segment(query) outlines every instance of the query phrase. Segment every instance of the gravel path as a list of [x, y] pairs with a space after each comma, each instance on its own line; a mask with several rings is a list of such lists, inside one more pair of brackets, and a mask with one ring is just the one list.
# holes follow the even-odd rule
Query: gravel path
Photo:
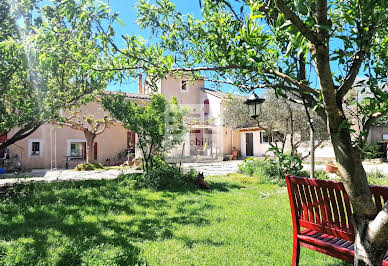
[[202, 163], [184, 163], [183, 166], [184, 168], [189, 169], [191, 168], [197, 170], [195, 171], [203, 172], [205, 176], [210, 175], [224, 175], [230, 173], [236, 173], [238, 170], [238, 165], [243, 161], [241, 160], [235, 160], [231, 161], [210, 162]]

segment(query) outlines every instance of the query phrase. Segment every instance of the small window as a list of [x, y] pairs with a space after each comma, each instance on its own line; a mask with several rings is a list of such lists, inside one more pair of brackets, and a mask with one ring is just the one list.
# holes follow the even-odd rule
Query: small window
[[388, 134], [383, 134], [383, 138], [382, 136], [383, 140], [388, 140]]
[[204, 102], [204, 114], [207, 115], [209, 114], [209, 108], [210, 110], [209, 105], [209, 99], [205, 99]]
[[187, 80], [182, 80], [181, 83], [181, 88], [183, 91], [187, 91]]
[[33, 156], [39, 156], [40, 154], [40, 142], [32, 142], [32, 146], [30, 147], [32, 147], [31, 154]]
[[269, 141], [269, 137], [267, 133], [265, 132], [260, 132], [260, 142], [261, 144], [266, 143], [270, 142]]
[[70, 154], [72, 159], [85, 159], [84, 156], [85, 152], [86, 152], [85, 148], [85, 144], [82, 142], [72, 142], [70, 145]]

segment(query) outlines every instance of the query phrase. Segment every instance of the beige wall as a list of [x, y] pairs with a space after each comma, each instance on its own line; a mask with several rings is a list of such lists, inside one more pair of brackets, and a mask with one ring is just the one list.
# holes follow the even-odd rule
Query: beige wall
[[[51, 168], [51, 155], [54, 159], [56, 154], [57, 168], [65, 168], [66, 156], [69, 156], [69, 145], [72, 140], [82, 142], [86, 140], [82, 131], [76, 130], [66, 127], [61, 127], [51, 124], [45, 124], [28, 137], [15, 143], [9, 147], [11, 156], [18, 155], [23, 167], [28, 168]], [[127, 147], [127, 131], [120, 123], [116, 122], [110, 126], [101, 134], [96, 137], [95, 142], [97, 142], [97, 161], [106, 164], [112, 164], [118, 161], [117, 154], [123, 152]], [[90, 103], [81, 108], [81, 114], [94, 114], [96, 118], [101, 118], [104, 114], [98, 103]], [[41, 151], [39, 155], [31, 155], [31, 143], [36, 141], [41, 143], [40, 148]], [[71, 161], [68, 166], [73, 167], [81, 161]], [[13, 132], [9, 133], [11, 137]]]
[[201, 104], [201, 90], [204, 86], [204, 81], [200, 80], [188, 81], [187, 84], [187, 90], [183, 91], [181, 88], [181, 80], [189, 80], [184, 78], [176, 78], [172, 76], [168, 76], [167, 78], [161, 81], [160, 93], [164, 95], [167, 100], [170, 100], [172, 96], [177, 97], [179, 104], [187, 105], [194, 104]]

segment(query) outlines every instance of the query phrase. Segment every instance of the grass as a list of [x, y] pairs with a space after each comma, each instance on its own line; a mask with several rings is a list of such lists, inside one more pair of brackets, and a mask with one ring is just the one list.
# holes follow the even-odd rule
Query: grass
[[[133, 190], [127, 181], [123, 179], [67, 183], [35, 184], [17, 188], [0, 201], [0, 265], [9, 265], [176, 265], [289, 265], [291, 260], [292, 228], [288, 199], [286, 189], [272, 184], [260, 184], [253, 178], [238, 174], [232, 174], [222, 177], [209, 178], [212, 189], [208, 191], [188, 190], [167, 191]], [[302, 248], [300, 265], [346, 265], [342, 262], [319, 253]]]

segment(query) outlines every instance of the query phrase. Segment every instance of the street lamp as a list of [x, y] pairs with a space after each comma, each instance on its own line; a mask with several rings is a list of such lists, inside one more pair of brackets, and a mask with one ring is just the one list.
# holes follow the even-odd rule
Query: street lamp
[[247, 100], [244, 102], [248, 107], [248, 111], [250, 116], [255, 119], [261, 114], [261, 105], [265, 100], [265, 99], [258, 97], [257, 94], [253, 93], [253, 94], [249, 96]]

